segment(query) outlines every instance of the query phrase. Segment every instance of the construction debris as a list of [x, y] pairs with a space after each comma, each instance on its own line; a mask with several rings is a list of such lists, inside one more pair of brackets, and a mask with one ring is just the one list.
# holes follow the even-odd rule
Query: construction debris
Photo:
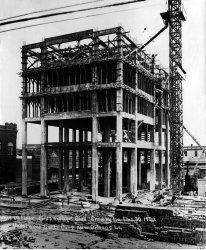
[[32, 242], [33, 243], [35, 242], [35, 238], [32, 236], [28, 236], [24, 235], [23, 230], [19, 229], [15, 230], [12, 230], [8, 232], [4, 233], [1, 234], [0, 239], [0, 243], [4, 243], [15, 248], [30, 248], [29, 244]]
[[[98, 204], [92, 203], [88, 198], [81, 194], [73, 192], [72, 197], [72, 202], [67, 203], [67, 195], [53, 194], [48, 199], [44, 200], [40, 199], [36, 196], [36, 200], [32, 196], [30, 206], [20, 210], [10, 210], [10, 214], [0, 218], [2, 226], [8, 224], [16, 226], [7, 233], [2, 234], [1, 242], [14, 246], [30, 248], [31, 243], [35, 241], [35, 237], [27, 238], [23, 236], [23, 232], [21, 227], [27, 228], [38, 227], [42, 229], [47, 228], [54, 230], [65, 232], [72, 232], [84, 231], [102, 237], [102, 239], [108, 239], [114, 237], [124, 237], [150, 241], [154, 240], [174, 242], [184, 244], [197, 244], [205, 242], [205, 234], [206, 218], [205, 214], [206, 206], [206, 199], [198, 197], [180, 196], [175, 199], [173, 206], [171, 203], [172, 196], [165, 195], [163, 204], [162, 200], [154, 202], [154, 198], [159, 192], [150, 192], [146, 190], [137, 193], [137, 195], [130, 193], [124, 195], [123, 203], [119, 205], [115, 204], [116, 199], [111, 198], [109, 203], [101, 202]], [[171, 204], [165, 205], [165, 201], [170, 201]], [[21, 197], [15, 197], [18, 202]], [[201, 212], [197, 207], [201, 207]], [[182, 204], [186, 205], [183, 208]]]

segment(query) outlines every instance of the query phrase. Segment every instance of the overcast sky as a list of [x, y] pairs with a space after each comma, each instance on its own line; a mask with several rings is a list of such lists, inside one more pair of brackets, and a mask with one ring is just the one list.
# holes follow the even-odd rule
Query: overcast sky
[[[163, 22], [159, 14], [167, 10], [167, 0], [146, 0], [146, 1], [120, 7], [77, 13], [50, 18], [9, 25], [0, 27], [0, 32], [8, 29], [45, 22], [85, 16], [91, 14], [103, 13], [115, 10], [122, 10], [122, 12], [112, 13], [100, 16], [84, 18], [28, 28], [0, 33], [0, 124], [7, 122], [17, 123], [18, 129], [18, 147], [21, 147], [22, 136], [21, 106], [21, 102], [19, 98], [21, 94], [21, 78], [17, 73], [21, 71], [21, 48], [24, 43], [28, 44], [43, 41], [41, 39], [64, 34], [81, 31], [87, 29], [105, 29], [122, 25], [125, 30], [130, 32], [131, 37], [136, 38], [138, 43], [144, 43], [152, 36], [164, 26]], [[205, 63], [206, 53], [205, 49], [206, 35], [205, 33], [206, 21], [205, 15], [206, 11], [206, 0], [182, 0], [187, 16], [187, 21], [183, 23], [182, 35], [183, 39], [182, 43], [183, 49], [183, 68], [187, 71], [186, 79], [183, 84], [184, 124], [199, 141], [202, 145], [206, 145], [206, 82]], [[0, 19], [29, 12], [68, 5], [75, 3], [82, 3], [89, 0], [42, 0], [1, 0]], [[146, 52], [150, 53], [157, 54], [158, 62], [168, 69], [169, 59], [169, 38], [168, 29], [146, 48]], [[83, 8], [108, 4], [116, 2], [115, 0], [105, 0], [91, 4], [69, 8], [63, 10], [67, 10]], [[33, 136], [29, 135], [29, 143], [37, 143], [40, 137], [38, 125]], [[188, 136], [184, 135], [184, 144], [188, 145], [192, 143], [195, 144]], [[127, 0], [117, 0], [120, 3]]]

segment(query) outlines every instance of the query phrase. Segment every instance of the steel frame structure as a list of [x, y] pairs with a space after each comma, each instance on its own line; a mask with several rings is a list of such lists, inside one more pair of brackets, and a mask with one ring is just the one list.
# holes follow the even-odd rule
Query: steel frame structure
[[[147, 186], [151, 191], [155, 189], [156, 174], [160, 186], [164, 181], [169, 184], [169, 135], [168, 116], [169, 104], [168, 97], [169, 93], [168, 74], [161, 66], [156, 64], [153, 56], [149, 56], [143, 51], [126, 35], [126, 31], [121, 27], [115, 27], [110, 29], [95, 31], [89, 30], [48, 38], [39, 43], [30, 44], [22, 46], [22, 116], [23, 120], [22, 161], [22, 195], [27, 195], [27, 151], [31, 147], [27, 142], [27, 128], [29, 123], [39, 124], [41, 128], [40, 162], [40, 188], [42, 197], [46, 197], [53, 179], [51, 172], [58, 173], [58, 188], [67, 192], [73, 187], [83, 191], [83, 187], [88, 187], [94, 201], [98, 201], [98, 196], [102, 194], [106, 196], [115, 195], [118, 200], [122, 201], [122, 189], [126, 188], [134, 193], [140, 188]], [[49, 128], [51, 126], [59, 128], [59, 135], [58, 142], [53, 142], [48, 139], [51, 132]], [[52, 160], [51, 155], [55, 151], [57, 164], [51, 164]], [[156, 158], [158, 158], [159, 166], [156, 166]], [[165, 164], [162, 158], [165, 157]]]

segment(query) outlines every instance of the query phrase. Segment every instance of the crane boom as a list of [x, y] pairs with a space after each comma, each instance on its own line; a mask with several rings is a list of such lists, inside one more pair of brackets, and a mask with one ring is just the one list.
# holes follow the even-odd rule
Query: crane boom
[[201, 145], [194, 136], [190, 133], [188, 129], [183, 125], [183, 128], [188, 134], [196, 143], [202, 150], [202, 154], [198, 159], [196, 164], [193, 170], [192, 174], [193, 176], [199, 163], [202, 156], [202, 155], [206, 153], [206, 149], [202, 146]]
[[191, 135], [190, 136], [202, 150], [203, 151], [205, 151], [205, 148], [202, 146], [201, 145], [194, 136], [190, 133], [188, 129], [183, 125], [183, 129], [189, 134], [187, 135]]

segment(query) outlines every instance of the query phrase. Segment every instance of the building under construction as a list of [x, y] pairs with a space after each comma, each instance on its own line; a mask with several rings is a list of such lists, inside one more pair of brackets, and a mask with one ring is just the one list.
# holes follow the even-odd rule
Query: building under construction
[[[41, 147], [40, 166], [40, 189], [42, 197], [47, 196], [48, 191], [48, 184], [51, 180], [50, 168], [51, 164], [50, 159], [51, 152], [57, 152], [58, 160], [55, 164], [58, 166], [58, 188], [67, 191], [77, 187], [80, 192], [86, 188], [90, 189], [93, 200], [97, 201], [99, 195], [107, 197], [114, 196], [121, 202], [123, 192], [131, 192], [136, 193], [138, 189], [148, 188], [152, 191], [155, 187], [164, 184], [169, 185], [169, 124], [168, 120], [169, 100], [168, 74], [161, 66], [156, 64], [154, 55], [147, 55], [127, 34], [121, 26], [109, 29], [96, 31], [88, 30], [45, 39], [41, 42], [22, 46], [22, 77], [23, 81], [22, 100], [23, 134], [22, 157], [22, 194], [27, 196], [27, 152], [31, 147], [27, 142], [27, 123], [35, 123], [41, 125], [41, 144], [34, 147]], [[59, 127], [59, 142], [48, 142], [48, 130], [49, 126]]]

